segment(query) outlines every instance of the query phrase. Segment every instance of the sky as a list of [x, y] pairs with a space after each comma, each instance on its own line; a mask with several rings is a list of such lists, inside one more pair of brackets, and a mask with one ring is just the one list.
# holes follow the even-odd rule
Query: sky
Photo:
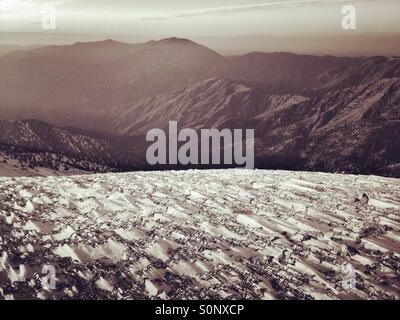
[[[340, 55], [400, 55], [400, 0], [394, 0], [200, 0], [74, 0], [0, 0], [0, 44], [34, 45], [72, 43], [79, 41], [95, 41], [109, 38], [134, 43], [175, 36], [194, 40], [225, 54], [239, 54], [252, 51], [290, 51], [300, 53], [335, 54]], [[356, 30], [343, 30], [341, 23], [343, 17], [342, 8], [346, 5], [353, 5], [356, 10]], [[55, 30], [43, 30], [42, 18], [54, 8]]]

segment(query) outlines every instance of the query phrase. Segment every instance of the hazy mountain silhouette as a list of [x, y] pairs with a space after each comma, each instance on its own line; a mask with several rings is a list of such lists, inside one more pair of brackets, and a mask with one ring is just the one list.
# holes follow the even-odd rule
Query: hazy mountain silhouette
[[253, 53], [238, 57], [224, 57], [209, 49], [186, 39], [170, 38], [157, 41], [152, 41], [140, 44], [130, 44], [109, 40], [68, 45], [44, 47], [32, 50], [14, 51], [0, 57], [0, 94], [2, 98], [0, 113], [1, 119], [16, 119], [35, 118], [63, 126], [74, 126], [88, 129], [99, 130], [98, 118], [113, 107], [126, 104], [131, 104], [152, 96], [181, 88], [212, 77], [243, 81], [254, 87], [271, 94], [298, 94], [308, 96], [316, 96], [332, 90], [340, 89], [384, 78], [400, 76], [400, 59], [380, 57], [364, 58], [345, 58], [308, 56], [285, 53]]
[[52, 122], [61, 125], [76, 125], [86, 128], [88, 123], [92, 124], [98, 112], [116, 105], [134, 102], [153, 95], [182, 87], [191, 83], [228, 72], [229, 63], [226, 59], [209, 49], [185, 39], [172, 38], [133, 45], [109, 40], [91, 43], [77, 43], [73, 45], [46, 47], [24, 52], [13, 52], [0, 57], [0, 93], [2, 100], [0, 114], [3, 119], [34, 118]]
[[118, 169], [147, 168], [144, 155], [147, 144], [144, 138], [147, 131], [153, 128], [167, 128], [169, 120], [177, 120], [180, 128], [256, 128], [256, 163], [258, 167], [382, 173], [399, 176], [400, 146], [396, 138], [399, 133], [399, 93], [400, 57], [341, 58], [330, 56], [310, 56], [287, 53], [252, 53], [237, 57], [224, 57], [205, 47], [186, 39], [170, 38], [138, 44], [129, 44], [110, 40], [61, 46], [51, 46], [25, 51], [14, 51], [0, 56], [0, 118], [5, 119], [38, 119], [55, 125], [33, 120], [0, 123], [0, 143], [30, 150], [60, 153], [79, 159], [96, 159], [104, 161]]

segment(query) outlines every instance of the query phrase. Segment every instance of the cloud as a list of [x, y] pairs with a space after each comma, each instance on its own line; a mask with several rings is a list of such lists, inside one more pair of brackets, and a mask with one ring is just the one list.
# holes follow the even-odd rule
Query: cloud
[[61, 0], [50, 0], [52, 1], [44, 0], [0, 0], [0, 28], [4, 33], [5, 29], [9, 31], [14, 29], [21, 30], [21, 28], [25, 28], [25, 30], [30, 30], [32, 24], [39, 24], [44, 9], [50, 5], [56, 7], [64, 2]]
[[175, 12], [164, 14], [153, 14], [139, 18], [142, 20], [162, 20], [200, 16], [218, 14], [228, 14], [242, 12], [260, 11], [261, 10], [284, 8], [296, 7], [330, 5], [328, 4], [343, 3], [343, 4], [350, 3], [361, 2], [376, 1], [380, 0], [282, 0], [278, 1], [273, 1], [262, 3], [239, 5], [225, 6], [183, 11]]
[[32, 0], [0, 0], [0, 13], [4, 14], [8, 14], [23, 13], [27, 10], [37, 10], [43, 8], [44, 5], [51, 5], [55, 6], [59, 5], [63, 3], [63, 1]]

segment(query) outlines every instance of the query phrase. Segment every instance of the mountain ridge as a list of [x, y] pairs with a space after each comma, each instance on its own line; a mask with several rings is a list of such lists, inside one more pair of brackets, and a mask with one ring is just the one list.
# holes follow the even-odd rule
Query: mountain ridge
[[[246, 83], [270, 94], [294, 94], [306, 96], [319, 96], [333, 90], [342, 89], [380, 78], [400, 76], [400, 58], [373, 57], [369, 58], [358, 58], [300, 55], [289, 53], [259, 53], [255, 52], [235, 57], [225, 57], [206, 47], [187, 39], [169, 38], [137, 44], [122, 43], [111, 39], [100, 41], [68, 45], [43, 47], [31, 50], [14, 52], [0, 57], [0, 93], [2, 100], [0, 107], [0, 116], [4, 119], [16, 119], [33, 118], [64, 127], [69, 126], [98, 131], [102, 128], [97, 122], [99, 112], [121, 105], [135, 103], [158, 94], [176, 90], [212, 77], [229, 79]], [[24, 87], [24, 95], [20, 94], [20, 89]], [[92, 121], [84, 121], [88, 117]]]
[[[393, 57], [351, 58], [343, 57], [298, 55], [290, 53], [252, 53], [237, 57], [224, 57], [206, 47], [186, 39], [169, 38], [133, 45], [112, 40], [35, 49], [33, 56], [24, 51], [0, 57], [0, 72], [0, 84], [0, 93], [4, 98], [0, 104], [0, 114], [3, 118], [21, 120], [15, 123], [0, 122], [0, 143], [13, 145], [29, 150], [62, 153], [78, 159], [88, 157], [109, 163], [118, 170], [138, 168], [150, 169], [144, 158], [146, 146], [145, 133], [154, 128], [168, 129], [168, 121], [178, 121], [178, 126], [198, 130], [202, 128], [256, 128], [256, 166], [263, 168], [269, 168], [376, 173], [399, 175], [400, 147], [395, 139], [399, 132], [399, 95], [400, 58]], [[7, 104], [6, 90], [16, 93], [12, 104]], [[42, 104], [31, 97], [38, 94], [46, 103]], [[21, 96], [21, 83], [29, 83]], [[33, 130], [34, 138], [31, 142], [29, 134]], [[57, 103], [63, 97], [69, 97], [62, 103]], [[33, 104], [24, 105], [24, 99]], [[44, 123], [23, 119], [36, 119]]]
[[[255, 128], [256, 166], [263, 168], [269, 168], [369, 173], [378, 172], [385, 174], [385, 167], [395, 165], [400, 162], [400, 143], [392, 141], [400, 132], [400, 77], [371, 82], [342, 90], [331, 91], [321, 97], [304, 97], [296, 95], [271, 95], [232, 80], [216, 79], [209, 79], [180, 90], [147, 99], [133, 106], [128, 106], [115, 112], [121, 116], [111, 123], [108, 132], [127, 137], [141, 136], [141, 142], [135, 148], [143, 157], [145, 136], [148, 129], [159, 128], [168, 131], [168, 121], [178, 121], [178, 129], [191, 128], [196, 130], [212, 128], [220, 129]], [[395, 175], [400, 176], [398, 170]]]

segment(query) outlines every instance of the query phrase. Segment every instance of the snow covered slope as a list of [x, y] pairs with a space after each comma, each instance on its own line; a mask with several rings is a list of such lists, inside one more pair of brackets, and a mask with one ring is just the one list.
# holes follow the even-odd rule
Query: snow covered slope
[[115, 172], [115, 170], [103, 164], [100, 164], [86, 160], [75, 159], [61, 154], [46, 152], [38, 152], [30, 150], [24, 150], [20, 148], [0, 144], [0, 177], [11, 177], [44, 176], [54, 175], [57, 176], [80, 175], [97, 172]]
[[8, 154], [4, 152], [0, 151], [0, 177], [16, 177], [39, 176], [49, 176], [53, 175], [55, 176], [62, 175], [60, 176], [76, 175], [80, 174], [81, 175], [86, 174], [91, 172], [71, 167], [70, 166], [69, 158], [60, 156], [61, 159], [67, 161], [60, 161], [57, 163], [56, 159], [57, 155], [47, 155], [47, 158], [52, 157], [55, 165], [53, 168], [49, 167], [33, 165], [28, 161], [22, 161], [19, 159], [12, 157]]
[[[400, 298], [400, 180], [380, 177], [277, 171], [212, 170], [202, 171], [141, 172], [120, 174], [105, 174], [69, 177], [0, 178], [0, 298], [71, 298], [75, 299], [108, 298], [159, 298], [163, 299], [192, 298], [301, 299]], [[46, 290], [41, 287], [42, 265], [54, 265], [57, 277], [56, 290]], [[355, 268], [355, 289], [344, 289], [342, 267], [349, 263]], [[369, 197], [369, 202], [357, 201], [364, 193]]]
[[87, 172], [75, 168], [66, 170], [60, 169], [55, 170], [43, 167], [34, 167], [36, 168], [23, 167], [19, 161], [13, 159], [8, 163], [0, 163], [0, 177], [15, 177], [38, 176], [48, 176], [55, 175], [55, 176], [59, 175], [66, 176], [71, 175], [86, 174]]

